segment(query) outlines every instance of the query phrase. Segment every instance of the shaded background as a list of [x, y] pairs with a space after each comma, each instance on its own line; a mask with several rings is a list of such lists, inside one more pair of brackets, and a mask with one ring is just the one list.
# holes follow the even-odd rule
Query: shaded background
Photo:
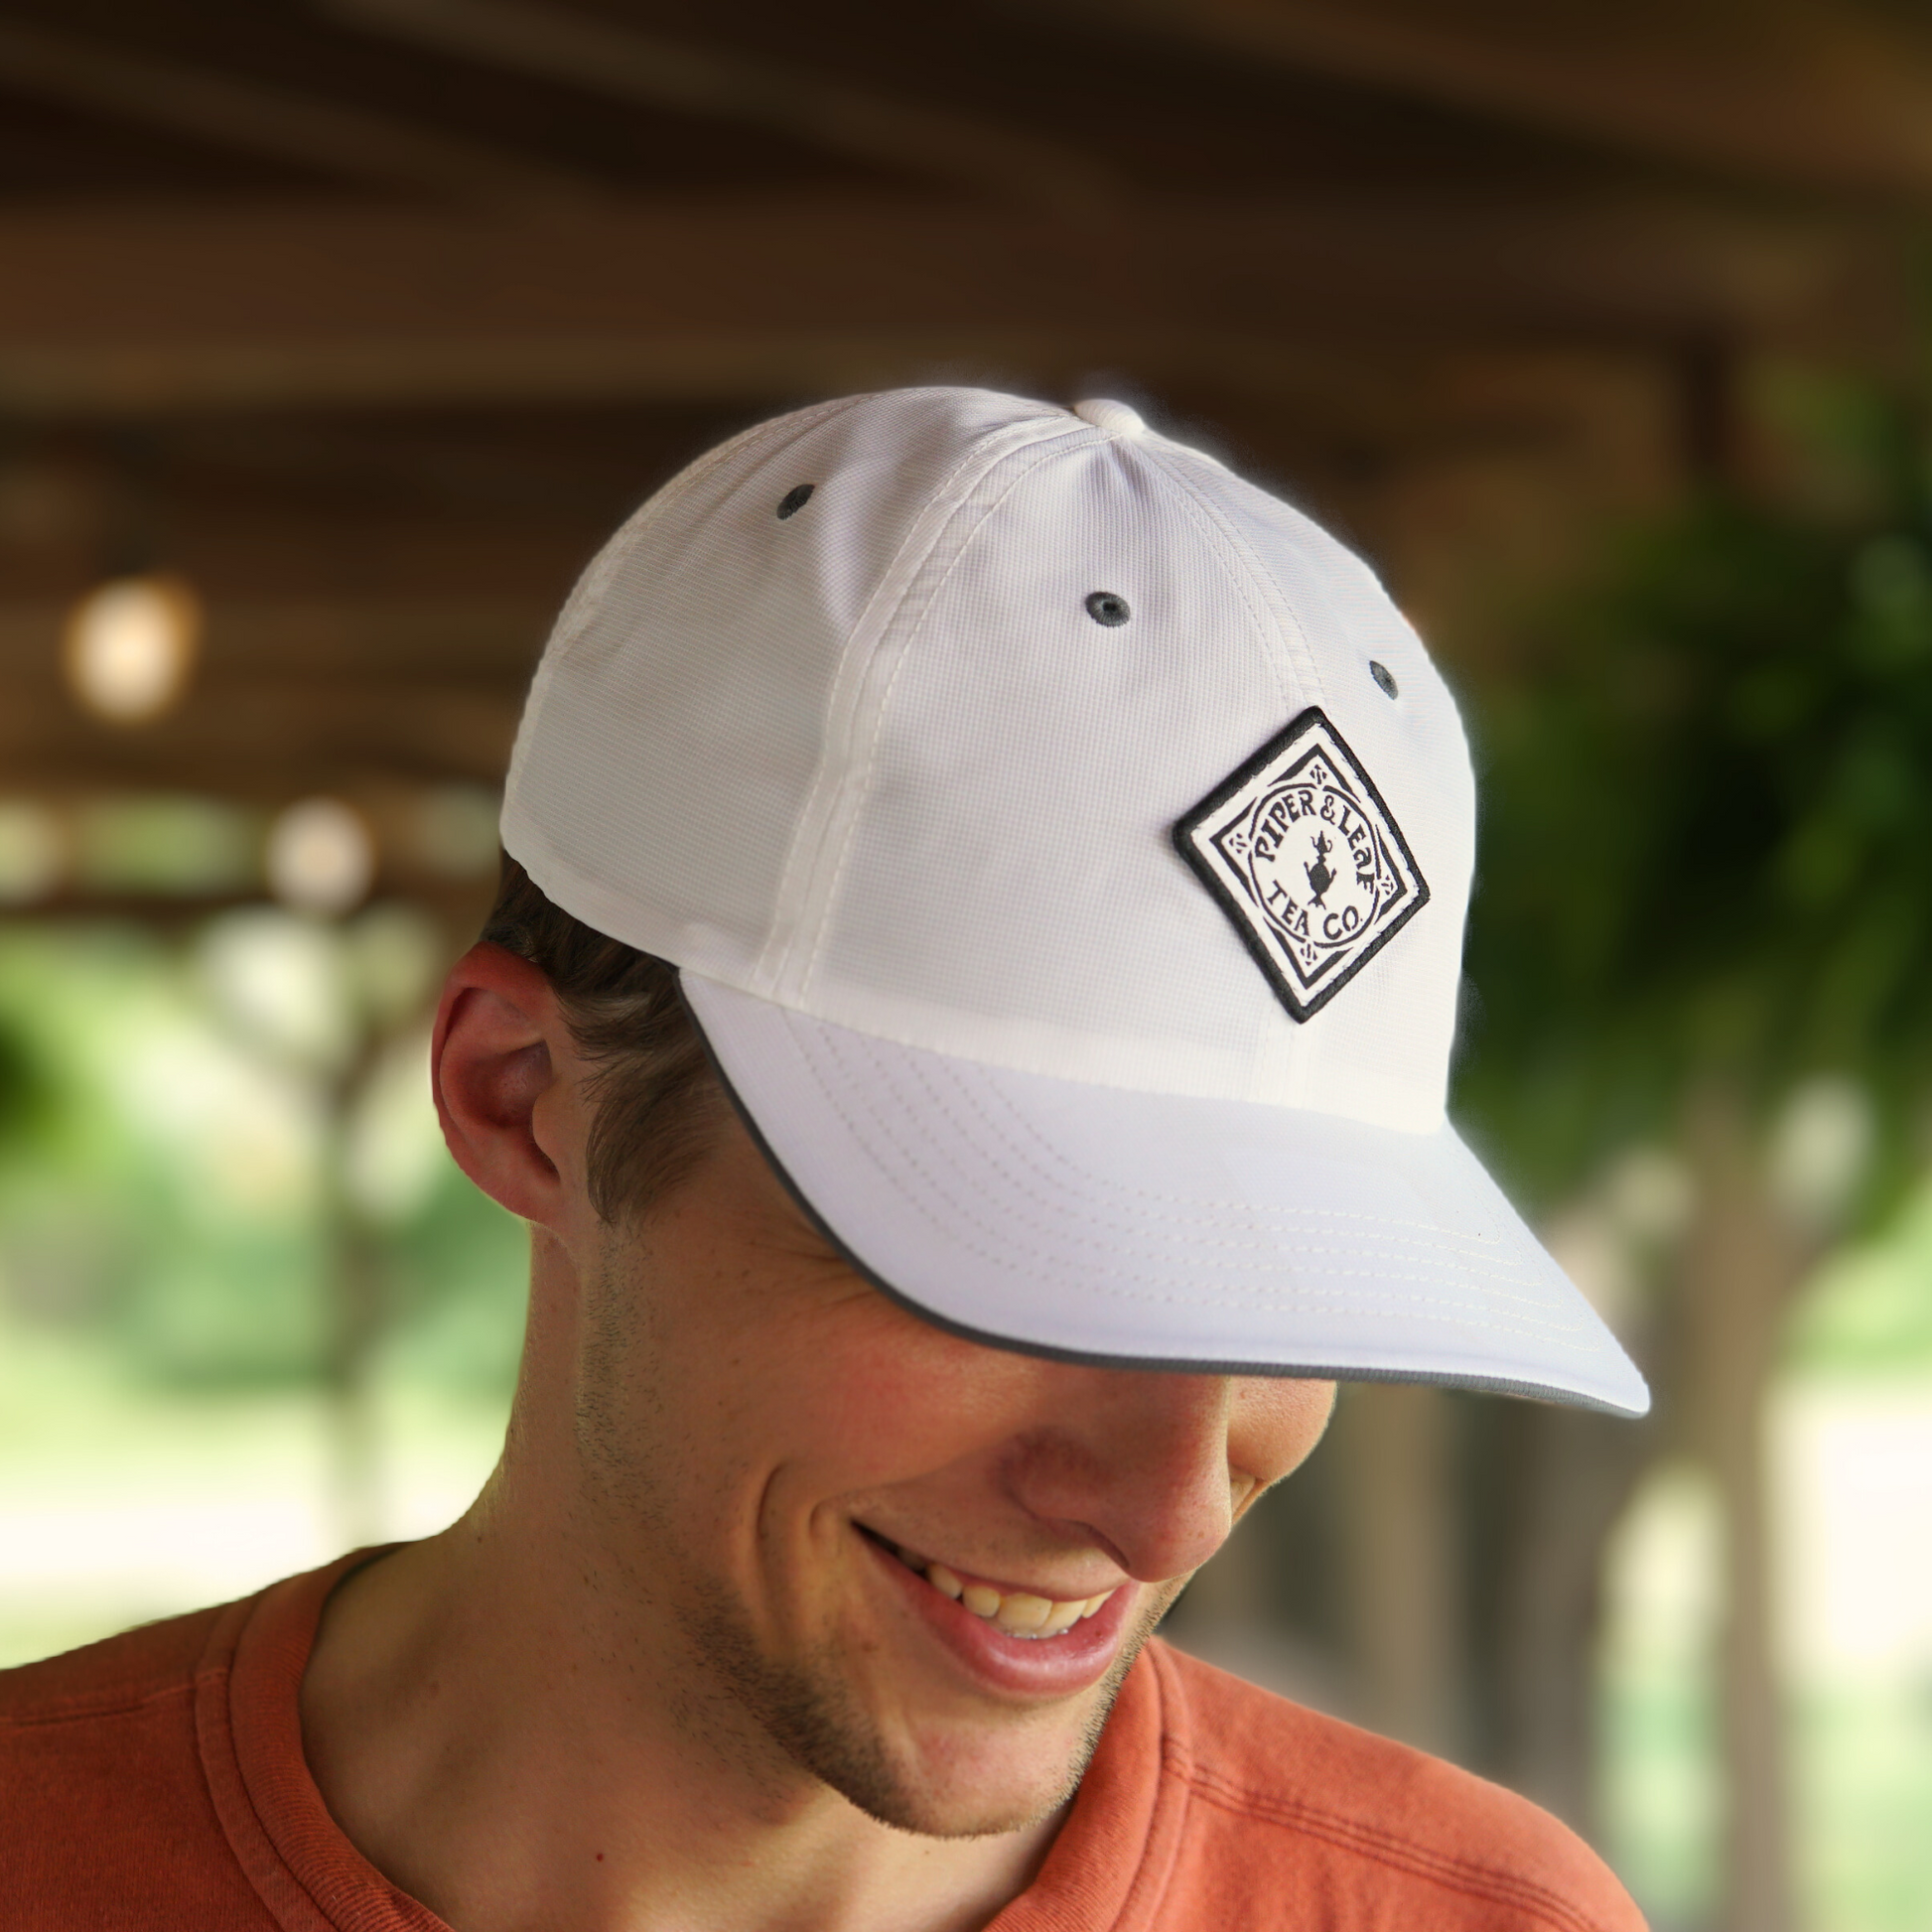
[[448, 1167], [421, 1089], [426, 999], [488, 901], [496, 786], [547, 619], [607, 530], [679, 464], [751, 419], [858, 386], [970, 379], [1054, 398], [1116, 394], [1310, 507], [1372, 559], [1463, 694], [1487, 787], [1456, 1110], [1659, 1388], [1645, 1426], [1409, 1388], [1348, 1389], [1329, 1443], [1189, 1590], [1173, 1633], [1231, 1667], [1517, 1784], [1589, 1835], [1662, 1927], [1922, 1928], [1932, 1909], [1932, 1198], [1923, 1189], [1932, 1089], [1932, 592], [1920, 235], [1932, 197], [1932, 29], [1903, 6], [1693, 0], [1605, 9], [1469, 0], [981, 0], [940, 9], [567, 0], [285, 0], [280, 4], [5, 4], [0, 35], [0, 1664], [246, 1588], [360, 1540], [434, 1529], [464, 1505], [492, 1458], [518, 1343], [523, 1237]]

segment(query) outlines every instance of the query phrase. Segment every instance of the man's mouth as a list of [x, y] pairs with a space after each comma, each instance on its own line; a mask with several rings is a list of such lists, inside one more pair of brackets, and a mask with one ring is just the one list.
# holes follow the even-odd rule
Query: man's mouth
[[1057, 1636], [1098, 1611], [1115, 1592], [1112, 1588], [1084, 1598], [1057, 1600], [1026, 1591], [1004, 1590], [977, 1579], [964, 1579], [944, 1564], [924, 1558], [861, 1524], [856, 1527], [939, 1591], [1008, 1635], [1032, 1640]]

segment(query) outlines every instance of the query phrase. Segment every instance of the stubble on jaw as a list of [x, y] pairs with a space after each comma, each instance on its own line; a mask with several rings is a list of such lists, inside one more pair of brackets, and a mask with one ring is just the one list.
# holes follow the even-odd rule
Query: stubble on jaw
[[694, 1610], [678, 1614], [687, 1639], [742, 1710], [796, 1766], [881, 1823], [910, 1834], [947, 1839], [977, 1838], [1017, 1832], [1040, 1824], [1075, 1794], [1100, 1741], [1122, 1683], [1171, 1602], [1176, 1588], [1156, 1593], [1138, 1627], [1123, 1641], [1121, 1653], [1096, 1691], [1080, 1736], [1050, 1790], [963, 1815], [895, 1760], [877, 1725], [852, 1695], [845, 1660], [837, 1646], [826, 1645], [798, 1665], [779, 1664], [761, 1652], [741, 1607], [722, 1590], [707, 1590]]
[[[1022, 1831], [1042, 1822], [1073, 1797], [1093, 1757], [1124, 1679], [1182, 1584], [1156, 1590], [1095, 1693], [1080, 1734], [1051, 1787], [964, 1817], [895, 1759], [876, 1722], [853, 1694], [849, 1661], [836, 1644], [825, 1644], [795, 1663], [774, 1659], [761, 1648], [746, 1608], [721, 1581], [699, 1577], [667, 1603], [696, 1669], [669, 1688], [672, 1717], [694, 1745], [727, 1760], [781, 1805], [783, 1777], [752, 1741], [760, 1736], [776, 1747], [776, 1755], [889, 1827], [921, 1836], [964, 1839]], [[579, 1452], [595, 1485], [662, 1550], [675, 1540], [661, 1485], [674, 1480], [675, 1449], [660, 1440], [654, 1453], [635, 1442], [629, 1422], [662, 1426], [668, 1410], [656, 1381], [648, 1297], [640, 1290], [636, 1244], [619, 1238], [588, 1288], [587, 1327], [575, 1424]], [[660, 1587], [632, 1574], [631, 1583], [658, 1596]]]

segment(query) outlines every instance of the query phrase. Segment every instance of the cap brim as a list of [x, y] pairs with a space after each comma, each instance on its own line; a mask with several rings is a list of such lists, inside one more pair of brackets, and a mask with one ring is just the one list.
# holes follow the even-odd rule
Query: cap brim
[[1267, 1104], [1122, 1090], [982, 1064], [866, 1035], [686, 973], [683, 989], [727, 1082], [780, 1174], [838, 1247], [878, 1287], [925, 1317], [977, 1341], [1105, 1366], [1420, 1381], [1505, 1391], [1635, 1416], [1649, 1409], [1646, 1384], [1606, 1326], [1549, 1257], [1450, 1126], [1419, 1135]]

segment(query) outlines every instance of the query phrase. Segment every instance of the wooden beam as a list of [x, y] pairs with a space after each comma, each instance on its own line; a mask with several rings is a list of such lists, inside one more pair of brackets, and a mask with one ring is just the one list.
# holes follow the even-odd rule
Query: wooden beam
[[546, 606], [424, 599], [400, 603], [234, 603], [216, 598], [197, 672], [177, 710], [149, 725], [131, 729], [104, 724], [81, 711], [59, 677], [62, 608], [51, 604], [0, 604], [0, 787], [9, 795], [85, 787], [201, 791], [267, 802], [371, 779], [500, 781], [529, 676], [554, 613]]
[[9, 796], [70, 788], [77, 783], [108, 789], [203, 792], [267, 802], [373, 781], [501, 782], [520, 710], [521, 686], [497, 694], [452, 689], [440, 681], [392, 681], [373, 693], [352, 676], [333, 680], [195, 691], [174, 716], [139, 731], [109, 728], [81, 716], [61, 692], [42, 697], [10, 687], [0, 724], [0, 767]]
[[[349, 679], [361, 690], [435, 682], [444, 688], [506, 692], [519, 700], [555, 612], [551, 601], [471, 595], [398, 599], [234, 599], [216, 592], [208, 608], [195, 688], [268, 686], [287, 689]], [[37, 685], [50, 697], [59, 689], [60, 642], [68, 607], [49, 601], [0, 601], [0, 678]]]
[[0, 22], [0, 86], [157, 128], [207, 144], [310, 168], [327, 177], [511, 207], [564, 209], [596, 198], [596, 186], [562, 168], [382, 115], [142, 54], [137, 55], [16, 22]]
[[316, 10], [334, 21], [622, 101], [770, 129], [877, 166], [1073, 214], [1093, 214], [1116, 199], [1105, 170], [1072, 146], [919, 100], [897, 101], [819, 74], [754, 60], [721, 46], [701, 46], [514, 0], [310, 0]]
[[1894, 330], [1900, 311], [1887, 252], [1868, 235], [1792, 220], [1717, 216], [1692, 205], [1446, 204], [1408, 195], [1256, 209], [1163, 202], [1099, 227], [989, 208], [777, 199], [637, 204], [562, 222], [364, 208], [70, 211], [0, 216], [0, 413], [51, 416], [308, 403], [783, 397], [919, 374], [1121, 369], [1154, 381], [1209, 367], [1266, 386], [1299, 342], [1338, 339], [1432, 345], [1509, 336], [1607, 342], [1729, 336], [1785, 342]]
[[1927, 200], [1932, 197], [1932, 38], [1898, 16], [1822, 0], [1784, 0], [1742, 9], [1706, 0], [1634, 0], [1614, 8], [1535, 8], [1410, 0], [1045, 0], [1046, 5], [1112, 33], [1134, 28], [1496, 118], [1563, 136], [1779, 183]]

